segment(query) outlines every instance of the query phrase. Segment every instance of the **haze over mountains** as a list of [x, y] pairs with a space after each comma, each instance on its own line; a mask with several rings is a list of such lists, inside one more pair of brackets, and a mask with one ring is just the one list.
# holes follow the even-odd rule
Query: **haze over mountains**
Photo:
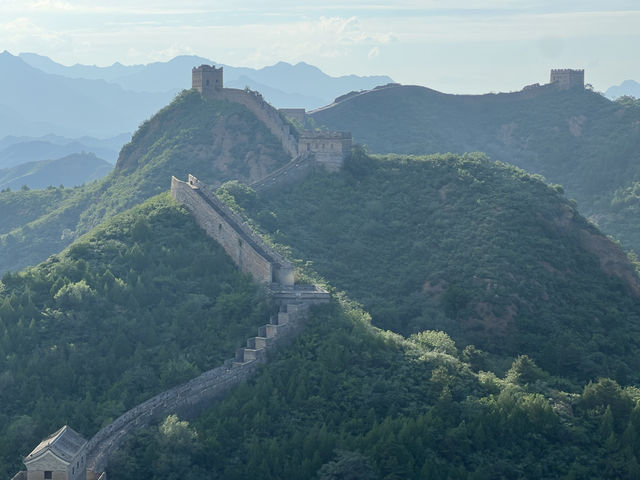
[[57, 159], [73, 153], [90, 152], [112, 164], [115, 164], [121, 147], [130, 140], [130, 134], [123, 134], [110, 138], [100, 139], [93, 137], [68, 138], [51, 134], [40, 137], [27, 137], [7, 136], [0, 140], [0, 168], [12, 167], [26, 162]]
[[293, 65], [283, 62], [258, 69], [243, 67], [235, 67], [217, 63], [207, 58], [196, 56], [179, 56], [167, 62], [156, 62], [145, 65], [124, 66], [118, 63], [108, 67], [100, 67], [83, 65], [65, 66], [54, 62], [49, 58], [30, 53], [22, 53], [18, 56], [27, 63], [48, 73], [74, 78], [100, 79], [117, 84], [126, 90], [157, 93], [168, 92], [176, 93], [191, 86], [190, 69], [201, 64], [214, 64], [224, 66], [225, 86], [236, 88], [248, 87], [259, 91], [270, 103], [279, 108], [292, 107], [317, 108], [330, 103], [335, 97], [352, 90], [365, 90], [393, 81], [389, 76], [373, 76], [361, 77], [354, 75], [331, 77], [316, 67], [303, 62]]
[[[180, 56], [166, 62], [127, 66], [117, 63], [108, 67], [82, 65], [66, 66], [57, 63], [47, 57], [31, 53], [25, 53], [15, 56], [5, 51], [0, 56], [0, 168], [11, 167], [27, 162], [58, 159], [73, 153], [92, 152], [111, 163], [115, 163], [119, 150], [137, 126], [169, 102], [180, 91], [191, 87], [191, 68], [204, 63], [215, 63], [207, 58], [192, 56]], [[225, 84], [232, 87], [257, 89], [269, 102], [278, 107], [294, 107], [315, 108], [331, 103], [334, 98], [352, 90], [366, 90], [393, 80], [386, 76], [360, 77], [353, 75], [332, 78], [315, 67], [304, 63], [293, 65], [281, 62], [275, 65], [259, 69], [225, 66]]]
[[625, 80], [619, 85], [609, 87], [604, 94], [609, 98], [614, 99], [624, 96], [632, 96], [640, 99], [640, 85], [637, 81], [631, 80]]
[[109, 163], [92, 153], [73, 153], [57, 159], [22, 163], [16, 166], [4, 169], [0, 168], [0, 189], [19, 189], [24, 187], [39, 189], [62, 185], [66, 187], [72, 187], [103, 178], [112, 170], [113, 166]]

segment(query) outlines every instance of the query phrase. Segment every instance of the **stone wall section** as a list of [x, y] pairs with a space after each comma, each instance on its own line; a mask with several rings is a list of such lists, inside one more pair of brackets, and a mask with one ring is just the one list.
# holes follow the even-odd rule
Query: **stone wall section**
[[232, 102], [240, 103], [246, 107], [260, 120], [264, 123], [267, 127], [281, 142], [283, 147], [291, 158], [297, 157], [298, 153], [298, 145], [297, 140], [291, 131], [291, 127], [282, 117], [280, 112], [263, 99], [262, 95], [257, 92], [247, 90], [224, 88], [219, 92], [218, 97]]
[[110, 455], [121, 446], [128, 435], [164, 418], [169, 414], [177, 413], [183, 418], [192, 418], [198, 415], [215, 401], [224, 396], [230, 389], [244, 381], [256, 372], [262, 363], [266, 362], [273, 348], [288, 342], [300, 333], [308, 316], [309, 302], [282, 303], [278, 314], [272, 317], [269, 323], [259, 328], [258, 336], [247, 339], [247, 346], [237, 350], [235, 358], [225, 361], [223, 365], [210, 370], [187, 382], [157, 395], [126, 412], [96, 434], [87, 444], [87, 459], [88, 479], [97, 478], [106, 468]]
[[321, 165], [330, 172], [338, 171], [343, 167], [344, 161], [350, 154], [352, 146], [352, 140], [351, 133], [347, 132], [327, 131], [312, 131], [306, 130], [300, 133], [299, 138], [298, 151], [301, 153], [313, 153], [315, 157], [316, 162]]
[[249, 186], [258, 192], [261, 192], [277, 189], [293, 183], [297, 183], [309, 174], [315, 167], [315, 159], [313, 154], [304, 154], [295, 158], [290, 162], [277, 170], [254, 182]]
[[173, 197], [193, 214], [197, 222], [206, 233], [217, 241], [243, 272], [251, 274], [257, 281], [267, 284], [276, 284], [286, 287], [292, 287], [294, 283], [293, 265], [269, 246], [244, 223], [242, 219], [225, 205], [201, 182], [195, 177], [190, 174], [188, 182], [183, 182], [173, 177], [171, 184], [171, 192]]

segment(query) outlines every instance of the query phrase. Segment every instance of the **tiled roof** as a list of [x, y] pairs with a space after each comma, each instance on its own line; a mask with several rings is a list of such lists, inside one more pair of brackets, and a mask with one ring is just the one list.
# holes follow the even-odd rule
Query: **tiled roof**
[[86, 443], [87, 441], [78, 433], [69, 427], [65, 426], [48, 437], [41, 441], [39, 445], [24, 459], [24, 463], [29, 462], [43, 453], [48, 449], [57, 456], [67, 462], [71, 462]]

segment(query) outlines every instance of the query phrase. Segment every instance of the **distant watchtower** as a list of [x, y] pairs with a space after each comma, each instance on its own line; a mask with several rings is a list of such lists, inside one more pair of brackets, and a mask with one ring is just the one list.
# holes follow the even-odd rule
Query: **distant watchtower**
[[552, 69], [550, 76], [550, 83], [555, 85], [562, 90], [567, 89], [575, 88], [577, 87], [584, 88], [584, 70], [564, 69]]
[[196, 89], [205, 97], [214, 97], [223, 87], [223, 67], [217, 68], [215, 66], [202, 64], [201, 66], [192, 68], [192, 88]]

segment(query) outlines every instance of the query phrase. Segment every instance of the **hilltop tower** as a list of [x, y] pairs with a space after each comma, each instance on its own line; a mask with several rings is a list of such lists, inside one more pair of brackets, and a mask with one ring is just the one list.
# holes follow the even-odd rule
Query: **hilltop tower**
[[584, 89], [584, 69], [577, 70], [573, 69], [552, 69], [550, 75], [550, 83], [555, 85], [562, 90], [579, 87]]
[[217, 95], [223, 88], [223, 67], [216, 68], [215, 66], [202, 64], [201, 66], [192, 68], [192, 88], [196, 89], [205, 97], [212, 97]]

